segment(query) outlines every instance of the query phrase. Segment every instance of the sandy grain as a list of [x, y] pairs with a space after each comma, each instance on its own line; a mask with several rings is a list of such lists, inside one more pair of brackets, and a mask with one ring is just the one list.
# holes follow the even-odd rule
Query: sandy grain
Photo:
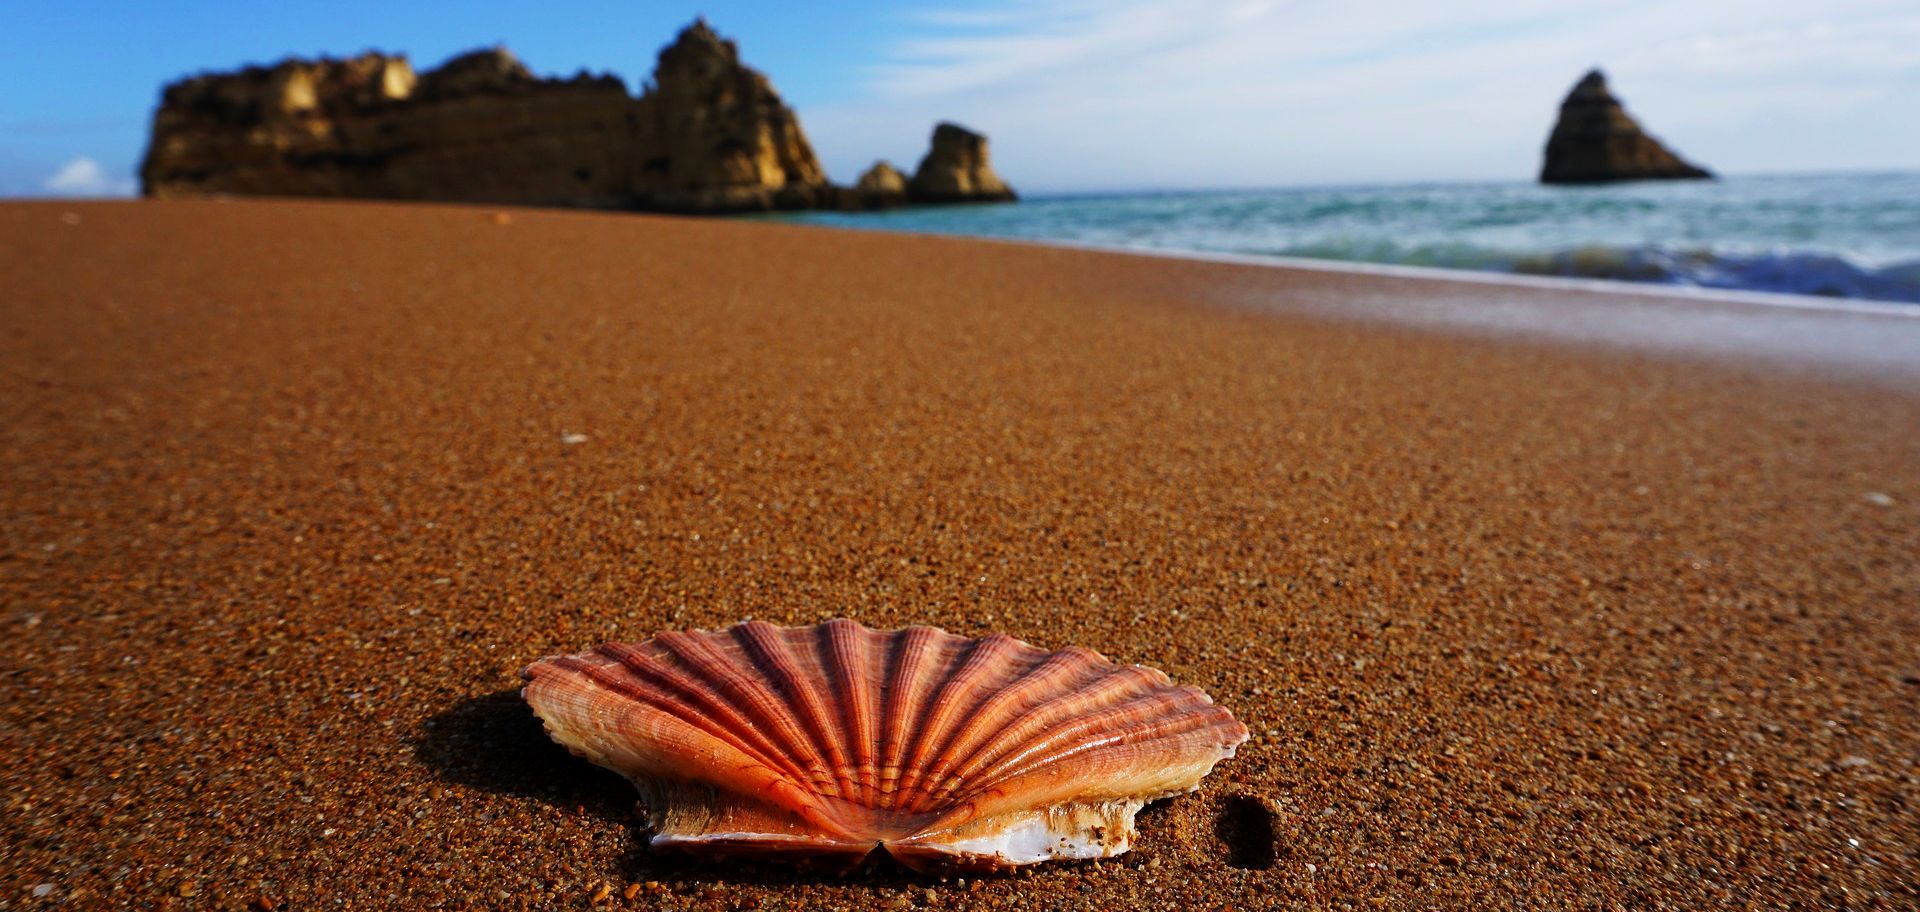
[[[702, 909], [1699, 908], [1761, 906], [1912, 908], [1920, 895], [1920, 392], [1761, 366], [1214, 307], [1210, 299], [1423, 295], [1423, 283], [722, 222], [444, 207], [202, 202], [0, 207], [0, 802], [0, 908], [645, 908]], [[1086, 645], [1203, 687], [1248, 722], [1255, 739], [1194, 794], [1147, 811], [1142, 850], [1116, 861], [942, 884], [881, 867], [845, 881], [750, 865], [706, 866], [646, 852], [625, 785], [549, 745], [511, 691], [529, 659], [666, 628], [839, 616]]]

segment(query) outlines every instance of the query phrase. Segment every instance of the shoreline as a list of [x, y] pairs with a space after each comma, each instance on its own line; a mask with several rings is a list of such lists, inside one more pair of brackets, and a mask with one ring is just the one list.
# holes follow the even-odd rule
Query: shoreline
[[[1808, 367], [1865, 380], [1908, 387], [1920, 382], [1920, 305], [1599, 279], [1518, 275], [1471, 270], [1200, 251], [1176, 251], [1081, 242], [890, 229], [753, 217], [743, 222], [862, 234], [978, 242], [1015, 249], [1058, 249], [1173, 263], [1247, 267], [1265, 275], [1269, 295], [1243, 294], [1230, 301], [1201, 295], [1212, 302], [1261, 313], [1307, 315], [1430, 328], [1473, 336], [1528, 338], [1745, 361], [1796, 369]], [[1297, 273], [1393, 281], [1400, 297], [1419, 300], [1419, 307], [1378, 300], [1395, 296], [1344, 296], [1332, 301], [1304, 302], [1286, 292], [1287, 279]], [[1478, 299], [1470, 294], [1476, 287], [1488, 293]]]
[[1865, 299], [1832, 298], [1786, 293], [1638, 282], [1626, 280], [1516, 274], [1460, 268], [1434, 267], [1272, 255], [1242, 254], [1186, 250], [1167, 250], [1060, 240], [1036, 240], [976, 237], [977, 239], [1039, 244], [1100, 252], [1216, 262], [1238, 265], [1267, 266], [1467, 283], [1647, 297], [1662, 297], [1685, 301], [1739, 304], [1920, 319], [1920, 305]]
[[[0, 666], [13, 698], [0, 702], [0, 907], [743, 909], [1191, 909], [1197, 901], [1240, 907], [1525, 908], [1898, 907], [1920, 887], [1919, 665], [1920, 383], [1863, 383], [1846, 370], [1771, 370], [1767, 360], [1434, 325], [1432, 314], [1558, 314], [1591, 327], [1668, 305], [1612, 295], [1100, 253], [1059, 247], [746, 222], [432, 204], [238, 201], [0, 204], [0, 364]], [[1196, 791], [1146, 808], [1133, 851], [1112, 860], [942, 881], [881, 864], [844, 878], [751, 861], [704, 863], [649, 848], [629, 784], [557, 748], [518, 695], [528, 662], [675, 629], [719, 629], [751, 617], [791, 627], [835, 617], [1092, 649], [1200, 688], [1253, 733]], [[1703, 304], [1721, 332], [1833, 325], [1896, 350], [1920, 324], [1873, 315]]]
[[1466, 268], [1438, 267], [1290, 256], [1131, 246], [1069, 240], [966, 234], [804, 221], [804, 214], [789, 220], [788, 214], [746, 216], [748, 220], [809, 227], [929, 237], [956, 238], [1006, 244], [1044, 246], [1104, 253], [1249, 266], [1260, 266], [1504, 286], [1703, 301], [1920, 319], [1920, 305], [1870, 299], [1857, 299], [1614, 279], [1532, 275]]
[[1343, 262], [1423, 270], [1437, 268], [1506, 277], [1614, 281], [1655, 289], [1708, 289], [1760, 295], [1769, 303], [1850, 302], [1920, 306], [1912, 240], [1918, 174], [1806, 175], [1699, 185], [1628, 183], [1592, 189], [1545, 187], [1532, 183], [1428, 183], [1031, 197], [1031, 210], [961, 213], [899, 212], [866, 216], [817, 213], [792, 217], [800, 222], [961, 234], [1048, 237], [1105, 249], [1248, 257], [1294, 263]]

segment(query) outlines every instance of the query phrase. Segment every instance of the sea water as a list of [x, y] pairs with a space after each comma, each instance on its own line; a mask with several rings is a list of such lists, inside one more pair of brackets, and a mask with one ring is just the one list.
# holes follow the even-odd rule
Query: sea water
[[1920, 172], [1786, 176], [1735, 176], [1712, 181], [1672, 181], [1555, 188], [1531, 183], [1452, 183], [1034, 196], [1016, 204], [917, 207], [872, 213], [811, 212], [780, 216], [786, 220], [882, 230], [1068, 242], [1178, 252], [1201, 252], [1422, 266], [1920, 303]]

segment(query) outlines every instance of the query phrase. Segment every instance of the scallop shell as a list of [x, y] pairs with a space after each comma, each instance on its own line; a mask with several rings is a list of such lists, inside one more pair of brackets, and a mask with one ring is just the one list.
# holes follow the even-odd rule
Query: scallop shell
[[850, 868], [878, 849], [914, 868], [996, 869], [1050, 860], [1106, 857], [1126, 852], [1136, 836], [1133, 817], [1146, 802], [1194, 790], [1201, 779], [1248, 738], [1246, 728], [1196, 688], [1173, 685], [1158, 669], [1116, 665], [1091, 650], [1072, 648], [1049, 652], [1000, 633], [973, 639], [922, 626], [880, 632], [844, 619], [793, 629], [753, 621], [719, 632], [668, 632], [641, 643], [611, 643], [585, 654], [542, 659], [526, 668], [523, 696], [560, 745], [635, 782], [653, 827], [652, 846], [713, 855], [781, 856]]

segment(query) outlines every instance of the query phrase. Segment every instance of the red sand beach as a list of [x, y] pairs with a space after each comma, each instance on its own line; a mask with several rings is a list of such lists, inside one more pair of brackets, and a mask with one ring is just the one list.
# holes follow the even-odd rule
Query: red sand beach
[[[1200, 909], [1205, 908], [1914, 908], [1920, 898], [1920, 392], [1917, 320], [1198, 262], [739, 222], [454, 207], [205, 201], [0, 206], [0, 674], [0, 908]], [[1144, 812], [1138, 850], [1115, 860], [940, 882], [879, 864], [845, 879], [756, 864], [708, 864], [647, 851], [628, 785], [551, 745], [514, 692], [529, 660], [671, 628], [718, 627], [751, 617], [794, 625], [845, 615], [879, 628], [918, 623], [1090, 647], [1201, 687], [1248, 724], [1254, 738], [1192, 793]], [[1478, 303], [1604, 322], [1624, 312], [1706, 313], [1730, 335], [1652, 345], [1639, 330], [1574, 337], [1476, 320]], [[1773, 319], [1862, 341], [1878, 355], [1846, 367], [1843, 344], [1799, 358], [1720, 345]]]

